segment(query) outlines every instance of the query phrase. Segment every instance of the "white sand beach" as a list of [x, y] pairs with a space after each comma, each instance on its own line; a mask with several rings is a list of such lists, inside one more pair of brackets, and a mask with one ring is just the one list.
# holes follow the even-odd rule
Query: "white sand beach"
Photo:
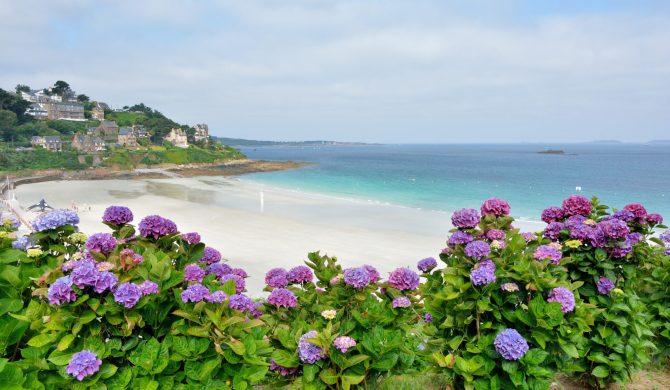
[[[16, 195], [23, 209], [44, 197], [54, 208], [71, 208], [73, 203], [80, 209], [81, 229], [88, 234], [108, 230], [100, 221], [104, 209], [110, 205], [124, 205], [132, 208], [137, 224], [145, 215], [158, 214], [173, 220], [182, 232], [198, 231], [207, 244], [218, 249], [231, 265], [244, 268], [250, 276], [246, 283], [251, 294], [258, 294], [262, 288], [265, 272], [274, 266], [291, 267], [303, 263], [308, 252], [318, 250], [337, 257], [344, 267], [367, 263], [376, 266], [384, 275], [400, 265], [415, 268], [416, 261], [429, 256], [437, 256], [445, 245], [447, 233], [451, 226], [449, 213], [416, 209], [289, 190], [235, 178], [210, 177], [133, 180], [61, 181], [47, 182], [18, 186]], [[516, 225], [526, 230], [539, 230], [543, 225], [519, 221]]]

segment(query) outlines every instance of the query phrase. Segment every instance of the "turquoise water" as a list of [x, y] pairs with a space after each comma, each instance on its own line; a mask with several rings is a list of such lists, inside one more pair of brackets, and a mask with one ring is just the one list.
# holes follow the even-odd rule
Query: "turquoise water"
[[[605, 203], [620, 208], [626, 203], [637, 202], [644, 204], [650, 212], [658, 212], [670, 219], [670, 146], [650, 145], [601, 145], [597, 144], [537, 145], [376, 145], [372, 146], [272, 147], [242, 148], [243, 152], [253, 159], [308, 161], [313, 165], [294, 170], [247, 175], [248, 179], [287, 188], [324, 193], [338, 196], [370, 200], [426, 209], [449, 211], [464, 207], [477, 207], [485, 199], [495, 196], [507, 199], [512, 207], [512, 214], [520, 218], [538, 220], [541, 210], [550, 205], [559, 205], [562, 199], [576, 192], [577, 185], [585, 196], [597, 195]], [[566, 155], [537, 154], [547, 148], [564, 150]]]

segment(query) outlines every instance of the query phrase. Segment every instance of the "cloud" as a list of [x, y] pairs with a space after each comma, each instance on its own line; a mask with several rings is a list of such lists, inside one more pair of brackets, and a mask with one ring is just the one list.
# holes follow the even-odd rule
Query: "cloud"
[[[143, 102], [184, 123], [207, 122], [215, 134], [237, 137], [281, 139], [332, 139], [389, 142], [542, 141], [585, 140], [598, 138], [643, 139], [664, 137], [670, 115], [665, 106], [670, 99], [670, 27], [667, 9], [634, 11], [627, 9], [581, 10], [559, 13], [538, 9], [528, 16], [525, 3], [478, 1], [466, 7], [459, 2], [293, 1], [289, 2], [225, 1], [184, 2], [155, 0], [143, 2], [16, 2], [0, 10], [0, 17], [11, 22], [0, 26], [0, 43], [5, 48], [0, 65], [0, 86], [8, 89], [21, 82], [40, 88], [63, 78], [79, 91], [117, 106]], [[20, 17], [30, 11], [31, 18]]]

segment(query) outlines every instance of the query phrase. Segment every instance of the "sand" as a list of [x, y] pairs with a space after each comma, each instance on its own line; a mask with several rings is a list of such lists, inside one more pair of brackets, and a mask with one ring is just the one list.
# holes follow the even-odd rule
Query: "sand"
[[[303, 263], [309, 252], [318, 250], [337, 258], [344, 267], [367, 263], [376, 266], [384, 276], [396, 267], [405, 266], [415, 269], [416, 261], [429, 256], [437, 257], [444, 245], [450, 227], [450, 213], [417, 209], [362, 200], [344, 199], [318, 194], [287, 190], [237, 178], [210, 177], [128, 180], [58, 181], [21, 185], [16, 190], [17, 199], [24, 208], [44, 198], [55, 208], [71, 208], [74, 201], [80, 212], [81, 230], [89, 234], [109, 229], [100, 222], [104, 209], [110, 205], [126, 205], [134, 211], [136, 224], [144, 215], [159, 214], [175, 221], [181, 232], [197, 231], [208, 245], [220, 250], [231, 266], [245, 268], [251, 277], [246, 281], [250, 295], [258, 295], [263, 287], [263, 278], [268, 269], [275, 267], [292, 267]], [[540, 230], [543, 225], [530, 222], [520, 222], [516, 224], [524, 230]], [[28, 218], [34, 217], [35, 213], [26, 212]]]

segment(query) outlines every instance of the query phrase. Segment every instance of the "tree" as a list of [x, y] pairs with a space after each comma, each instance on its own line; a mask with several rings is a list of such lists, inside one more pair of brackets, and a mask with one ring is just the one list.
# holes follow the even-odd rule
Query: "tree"
[[23, 123], [31, 119], [25, 115], [26, 110], [30, 107], [31, 103], [18, 96], [4, 90], [0, 88], [0, 110], [6, 110], [10, 111], [14, 113], [18, 119], [19, 123]]
[[79, 94], [77, 97], [77, 101], [80, 102], [89, 102], [89, 100], [90, 100], [88, 96], [84, 94]]
[[54, 94], [61, 96], [61, 97], [68, 92], [71, 91], [70, 86], [67, 82], [60, 80], [58, 80], [51, 89], [51, 92]]
[[5, 110], [0, 110], [0, 136], [3, 140], [10, 141], [11, 137], [14, 133], [14, 130], [17, 123], [17, 117], [15, 113], [11, 111]]
[[27, 85], [21, 84], [17, 84], [17, 85], [15, 88], [17, 94], [19, 94], [21, 92], [30, 92], [31, 90], [31, 88]]

